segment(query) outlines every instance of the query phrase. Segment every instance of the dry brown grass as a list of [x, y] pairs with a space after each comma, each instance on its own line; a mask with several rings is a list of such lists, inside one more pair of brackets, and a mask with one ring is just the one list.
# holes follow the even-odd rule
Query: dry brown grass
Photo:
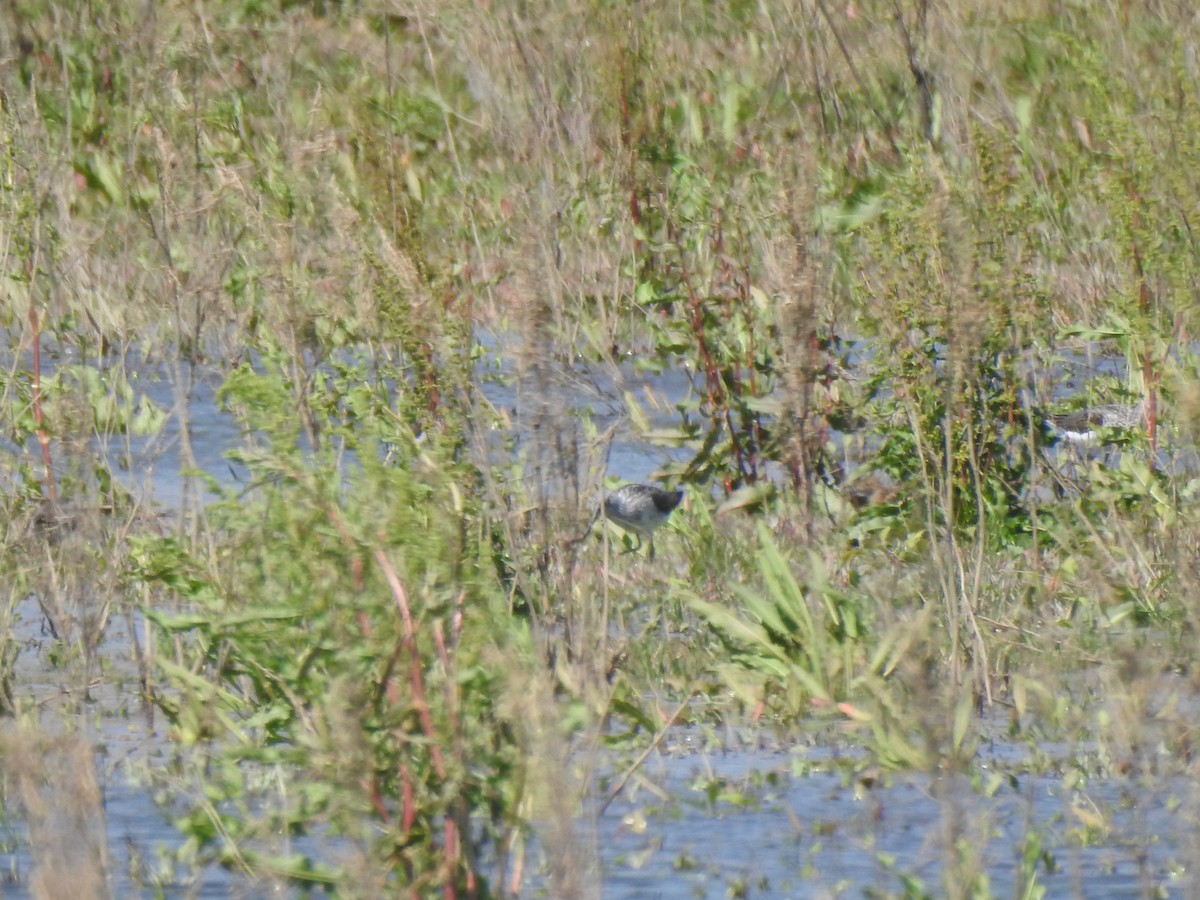
[[0, 771], [6, 796], [15, 797], [27, 828], [34, 869], [29, 882], [31, 893], [40, 900], [98, 900], [112, 896], [108, 880], [109, 860], [103, 798], [97, 782], [92, 744], [79, 735], [55, 734], [10, 723], [0, 737]]

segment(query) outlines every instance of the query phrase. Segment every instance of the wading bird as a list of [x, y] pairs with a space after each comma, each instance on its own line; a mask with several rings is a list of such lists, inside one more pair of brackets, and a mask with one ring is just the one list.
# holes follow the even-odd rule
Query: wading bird
[[1145, 403], [1131, 404], [1106, 404], [1087, 407], [1068, 413], [1050, 414], [1047, 419], [1059, 436], [1069, 443], [1088, 446], [1101, 442], [1110, 442], [1115, 431], [1128, 431], [1145, 424]]
[[654, 550], [652, 532], [664, 523], [683, 498], [683, 491], [667, 491], [656, 487], [639, 484], [626, 484], [606, 497], [603, 506], [605, 517], [637, 537], [639, 543], [632, 550], [640, 549], [643, 537], [649, 541], [649, 555], [653, 560]]

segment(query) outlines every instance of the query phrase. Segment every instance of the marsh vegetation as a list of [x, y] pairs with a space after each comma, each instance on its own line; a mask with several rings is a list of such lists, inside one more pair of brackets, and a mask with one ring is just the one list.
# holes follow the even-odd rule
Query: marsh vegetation
[[[1200, 803], [1195, 776], [1200, 554], [1196, 298], [1200, 283], [1200, 16], [1186, 4], [924, 2], [632, 3], [18, 2], [0, 10], [0, 264], [2, 268], [0, 758], [11, 888], [41, 897], [203, 892], [220, 870], [220, 892], [462, 897], [663, 895], [949, 897], [1197, 893]], [[595, 515], [605, 492], [633, 479], [684, 491], [651, 556]], [[695, 844], [610, 849], [682, 816], [727, 817], [753, 835], [765, 810], [785, 825], [746, 865], [722, 860], [720, 831], [694, 826]], [[170, 842], [121, 842], [106, 823], [105, 784], [137, 784], [172, 823]], [[1141, 405], [1141, 420], [1082, 447], [1062, 447], [1049, 419], [1094, 403]]]

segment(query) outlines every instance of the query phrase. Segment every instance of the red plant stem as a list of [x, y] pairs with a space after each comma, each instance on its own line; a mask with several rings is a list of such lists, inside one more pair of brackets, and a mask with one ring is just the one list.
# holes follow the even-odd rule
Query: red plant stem
[[[402, 796], [402, 828], [406, 838], [415, 819], [415, 808], [411, 778], [406, 766], [401, 768]], [[373, 775], [370, 780], [371, 803], [382, 822], [390, 823], [392, 817], [383, 800], [378, 775]], [[353, 552], [356, 545], [336, 508], [327, 507], [328, 518], [334, 526], [346, 547]], [[356, 554], [351, 563], [352, 584], [357, 591], [364, 590], [364, 569], [361, 557]], [[361, 632], [365, 638], [371, 634], [371, 626], [370, 619], [364, 611], [358, 610], [357, 617]], [[398, 696], [391, 683], [389, 674], [385, 680], [389, 687], [389, 699], [394, 703], [398, 702]]]
[[[417, 710], [422, 729], [429, 742], [430, 757], [438, 778], [445, 782], [446, 772], [442, 751], [425, 693], [422, 664], [416, 638], [416, 629], [406, 591], [394, 567], [382, 547], [376, 547], [373, 555], [392, 593], [404, 627], [404, 640], [397, 653], [407, 649], [409, 654], [409, 685], [414, 706]], [[446, 875], [444, 892], [448, 900], [453, 900], [457, 894], [451, 874], [458, 861], [459, 844], [457, 827], [452, 815], [448, 813], [445, 826], [445, 861]], [[402, 789], [402, 829], [406, 836], [417, 819], [412, 777], [407, 764], [401, 763], [400, 770]], [[336, 507], [326, 506], [328, 517], [347, 547], [352, 550], [357, 546]], [[449, 657], [440, 625], [435, 627], [435, 640], [440, 658], [449, 672]], [[393, 657], [385, 677], [389, 700], [398, 704], [399, 698], [391, 673], [395, 661]], [[363, 588], [363, 569], [361, 560], [356, 559], [351, 567], [356, 589]], [[373, 790], [373, 802], [383, 821], [390, 821], [376, 786]], [[370, 619], [360, 610], [358, 618], [363, 636], [371, 634]], [[473, 897], [476, 892], [476, 878], [469, 866], [466, 873], [468, 889]], [[461, 594], [456, 603], [460, 615], [465, 597]], [[455, 637], [461, 625], [461, 617], [455, 617]], [[452, 701], [450, 705], [452, 723], [456, 721], [454, 714], [455, 705]], [[447, 690], [452, 696], [452, 684]]]
[[[430, 754], [437, 776], [444, 781], [446, 771], [435, 728], [425, 695], [420, 656], [416, 641], [416, 632], [406, 592], [393, 566], [382, 548], [378, 548], [373, 552], [395, 599], [404, 627], [405, 634], [404, 645], [410, 653], [410, 689], [424, 731], [430, 743]], [[402, 763], [400, 771], [402, 790], [401, 826], [405, 835], [409, 833], [416, 819], [416, 807], [412, 778], [407, 765]], [[354, 542], [336, 508], [327, 508], [328, 516], [347, 547], [354, 548]], [[351, 567], [355, 588], [363, 588], [363, 569], [361, 560], [356, 559]], [[389, 664], [386, 681], [389, 700], [395, 703], [399, 702], [399, 696], [390, 673], [393, 666]], [[375, 786], [373, 790], [373, 802], [383, 821], [391, 820]], [[365, 637], [371, 633], [371, 624], [366, 614], [360, 611], [358, 617], [361, 630]]]
[[382, 548], [377, 548], [374, 552], [375, 558], [392, 592], [405, 629], [405, 643], [410, 654], [410, 677], [409, 682], [413, 700], [426, 735], [430, 741], [430, 753], [438, 778], [445, 779], [446, 773], [441, 747], [436, 741], [436, 730], [426, 698], [420, 654], [417, 645], [414, 625], [406, 592], [393, 566]]
[[[371, 780], [369, 788], [372, 805], [380, 819], [384, 823], [391, 823], [391, 815], [384, 803], [379, 781], [378, 776], [373, 776]], [[405, 829], [405, 836], [407, 836], [407, 829]]]
[[455, 680], [452, 676], [452, 668], [450, 656], [445, 640], [441, 621], [435, 621], [433, 627], [435, 643], [439, 659], [447, 675], [445, 689], [449, 723], [454, 734], [458, 735], [457, 704], [457, 695], [455, 687]]
[[31, 377], [33, 413], [36, 425], [35, 433], [40, 446], [45, 472], [44, 482], [47, 498], [52, 501], [57, 500], [57, 491], [50, 449], [50, 437], [44, 426], [44, 418], [40, 386], [41, 361], [40, 356], [40, 325], [36, 308], [31, 301], [29, 309], [29, 318], [31, 329], [33, 363]]
[[411, 774], [407, 763], [402, 763], [400, 767], [402, 786], [402, 801], [403, 807], [401, 824], [403, 837], [407, 838], [416, 819], [414, 792]]
[[[424, 732], [429, 739], [430, 756], [438, 777], [444, 781], [446, 777], [446, 769], [425, 692], [420, 655], [417, 647], [415, 628], [406, 592], [394, 568], [382, 548], [377, 548], [374, 555], [392, 592], [405, 629], [405, 644], [410, 654], [410, 671], [409, 686]], [[446, 900], [455, 900], [457, 893], [452, 872], [458, 866], [459, 846], [457, 826], [452, 815], [448, 814], [444, 826], [444, 860], [445, 876], [443, 893]], [[411, 795], [411, 785], [406, 766], [401, 766], [405, 785], [404, 820], [405, 833], [409, 830], [415, 818], [415, 804]], [[440, 659], [449, 672], [449, 658], [440, 624], [435, 626], [435, 641]], [[475, 891], [475, 876], [468, 866], [466, 873], [468, 888], [473, 897]], [[452, 728], [455, 722], [452, 685], [447, 685], [449, 701]]]
[[447, 816], [445, 823], [444, 852], [445, 856], [444, 865], [445, 870], [443, 890], [443, 896], [448, 900], [455, 900], [457, 895], [452, 874], [458, 852], [457, 827], [452, 817]]
[[[745, 455], [733, 418], [731, 405], [728, 401], [728, 395], [706, 339], [704, 324], [704, 302], [692, 284], [685, 261], [680, 259], [680, 277], [688, 295], [690, 316], [689, 321], [696, 340], [702, 367], [705, 372], [707, 402], [714, 410], [723, 409], [723, 415], [730, 437], [733, 455], [739, 474], [746, 477]], [[732, 487], [726, 478], [725, 488], [728, 493]]]
[[459, 595], [456, 602], [455, 613], [452, 622], [452, 626], [451, 633], [454, 644], [458, 644], [461, 634], [464, 616], [466, 593], [464, 589]]
[[[1131, 235], [1134, 272], [1138, 283], [1139, 306], [1148, 322], [1152, 309], [1152, 296], [1146, 277], [1140, 247], [1138, 243], [1137, 234], [1140, 224], [1140, 214], [1138, 206], [1140, 199], [1137, 189], [1131, 183], [1128, 191], [1132, 209], [1131, 220]], [[1142, 358], [1142, 369], [1143, 387], [1146, 404], [1145, 414], [1147, 422], [1148, 438], [1152, 449], [1156, 448], [1156, 403], [1155, 390], [1158, 381], [1151, 358], [1149, 347], [1143, 347]]]

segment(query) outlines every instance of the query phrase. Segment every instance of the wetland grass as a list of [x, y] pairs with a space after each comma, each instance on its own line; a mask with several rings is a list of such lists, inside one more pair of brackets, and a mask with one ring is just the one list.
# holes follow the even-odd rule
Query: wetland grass
[[[927, 849], [883, 859], [862, 889], [882, 895], [1041, 896], [1071, 854], [1140, 851], [1137, 894], [1167, 894], [1199, 867], [1193, 772], [1200, 480], [1187, 455], [1149, 456], [1139, 425], [1114, 412], [1090, 424], [1127, 430], [1131, 450], [1063, 491], [1020, 398], [1098, 348], [1122, 396], [1164, 396], [1182, 411], [1167, 452], [1188, 451], [1198, 264], [1187, 211], [1200, 206], [1198, 21], [1184, 3], [1128, 12], [1119, 5], [871, 4], [803, 17], [779, 4], [729, 4], [692, 17], [669, 5], [459, 8], [418, 3], [399, 17], [349, 3], [249, 9], [241, 2], [76, 8], [34, 1], [0, 10], [4, 220], [3, 527], [2, 707], [36, 735], [4, 743], [5, 783], [22, 808], [39, 873], [63, 866], [64, 847], [86, 847], [86, 887], [123, 876], [105, 859], [84, 741], [66, 737], [85, 708], [120, 721], [134, 708], [170, 737], [154, 788], [176, 799], [174, 866], [137, 881], [170, 890], [213, 865], [250, 884], [361, 895], [480, 897], [522, 894], [537, 877], [551, 897], [606, 896], [605, 820], [588, 821], [617, 767], [651, 827], [671, 820], [651, 762], [669, 746], [771, 745], [862, 788], [885, 814], [902, 778], [917, 778], [938, 812]], [[670, 515], [677, 534], [652, 566], [609, 579], [600, 542], [583, 540], [610, 449], [620, 442], [661, 463], [660, 441], [676, 452], [661, 477], [698, 497], [756, 497], [728, 514], [640, 485], [605, 509], [641, 543]], [[143, 515], [147, 442], [196, 470], [195, 445], [219, 418], [238, 468], [199, 475], [176, 508]], [[1011, 828], [976, 814], [1035, 779], [1054, 779], [1066, 823]], [[1123, 832], [1120, 797], [1130, 776], [1162, 805]], [[61, 757], [75, 767], [76, 811], [47, 816]], [[123, 696], [110, 707], [53, 708], [37, 686], [49, 675], [70, 699]], [[797, 809], [795, 833], [815, 854], [839, 823], [809, 823]], [[785, 871], [805, 896], [851, 876]], [[52, 529], [36, 517], [63, 504], [98, 513]], [[738, 792], [714, 777], [701, 790], [712, 809]], [[150, 378], [170, 379], [169, 403], [149, 403]], [[725, 883], [748, 895], [764, 882], [740, 871]], [[194, 420], [193, 402], [213, 391], [221, 408]], [[889, 493], [849, 496], [871, 478]]]

